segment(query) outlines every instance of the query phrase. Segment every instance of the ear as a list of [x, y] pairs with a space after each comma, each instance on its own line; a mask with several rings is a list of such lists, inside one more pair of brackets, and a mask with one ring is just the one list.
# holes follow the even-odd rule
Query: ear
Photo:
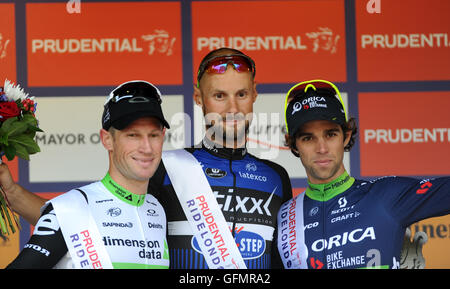
[[194, 88], [193, 97], [194, 101], [196, 104], [197, 105], [201, 107], [203, 106], [203, 102], [200, 88], [199, 88], [195, 85], [194, 84]]
[[254, 99], [253, 97], [253, 102], [255, 102], [257, 98], [258, 94], [256, 88], [256, 84], [257, 84], [254, 80], [253, 82], [253, 88], [252, 86], [253, 91]]
[[344, 134], [345, 139], [344, 140], [344, 147], [346, 147], [350, 141], [352, 133], [352, 131], [350, 130], [348, 131]]
[[108, 131], [104, 129], [101, 129], [100, 132], [100, 138], [102, 143], [104, 147], [107, 151], [112, 151], [113, 149], [113, 144], [114, 140], [112, 134]]
[[297, 149], [295, 144], [292, 146], [289, 145], [290, 141], [290, 137], [289, 134], [285, 134], [285, 145], [289, 147], [291, 150], [291, 152], [295, 155], [293, 156], [300, 157], [300, 155]]

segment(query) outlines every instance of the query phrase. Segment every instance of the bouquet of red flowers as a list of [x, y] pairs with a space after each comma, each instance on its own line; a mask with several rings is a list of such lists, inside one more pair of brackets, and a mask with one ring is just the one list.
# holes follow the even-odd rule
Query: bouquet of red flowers
[[[28, 96], [18, 84], [17, 86], [5, 79], [4, 87], [0, 87], [0, 162], [3, 155], [10, 161], [16, 156], [29, 161], [29, 155], [41, 151], [34, 139], [37, 132], [43, 132], [38, 126], [38, 122], [35, 116], [36, 104], [33, 97]], [[4, 235], [9, 233], [7, 222], [13, 234], [15, 230], [12, 218], [16, 226], [21, 229], [16, 215], [11, 213], [7, 203], [6, 197], [0, 185], [0, 233]]]

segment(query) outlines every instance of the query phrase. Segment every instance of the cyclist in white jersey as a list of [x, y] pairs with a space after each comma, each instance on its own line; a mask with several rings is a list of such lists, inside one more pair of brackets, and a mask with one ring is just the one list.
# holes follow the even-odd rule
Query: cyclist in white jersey
[[156, 87], [146, 81], [131, 81], [122, 84], [111, 92], [105, 104], [100, 135], [103, 145], [109, 154], [109, 170], [102, 180], [70, 191], [47, 202], [42, 214], [29, 241], [19, 255], [7, 268], [169, 268], [169, 258], [166, 237], [166, 216], [164, 210], [156, 198], [147, 192], [148, 182], [160, 163], [165, 130], [169, 126], [163, 115], [161, 107], [161, 94]]

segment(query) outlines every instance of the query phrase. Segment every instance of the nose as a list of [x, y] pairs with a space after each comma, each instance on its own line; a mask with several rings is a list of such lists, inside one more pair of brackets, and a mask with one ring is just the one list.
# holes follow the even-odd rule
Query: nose
[[328, 152], [328, 145], [325, 139], [326, 138], [321, 137], [319, 138], [318, 139], [316, 145], [316, 151], [321, 154], [329, 153]]
[[238, 113], [239, 111], [238, 106], [238, 102], [236, 97], [232, 96], [228, 98], [228, 106], [227, 113]]
[[151, 142], [149, 138], [143, 137], [141, 140], [139, 148], [140, 152], [145, 153], [151, 153], [152, 151], [152, 147]]

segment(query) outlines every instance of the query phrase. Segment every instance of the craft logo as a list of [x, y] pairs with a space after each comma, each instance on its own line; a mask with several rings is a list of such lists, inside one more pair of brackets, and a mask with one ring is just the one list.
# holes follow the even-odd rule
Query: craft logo
[[[292, 35], [248, 36], [235, 36], [223, 37], [213, 36], [207, 37], [201, 36], [197, 38], [197, 51], [201, 51], [205, 49], [212, 50], [222, 47], [231, 47], [239, 50], [254, 51], [272, 51], [295, 50], [311, 50], [314, 54], [323, 51], [333, 54], [337, 53], [339, 41], [341, 39], [341, 35], [337, 34], [329, 27], [318, 27], [316, 31], [308, 32], [304, 33], [304, 35]], [[304, 39], [308, 40], [303, 44]]]
[[176, 40], [176, 37], [171, 37], [168, 32], [162, 29], [154, 29], [154, 33], [143, 35], [141, 37], [131, 38], [87, 38], [77, 39], [73, 38], [57, 39], [31, 39], [31, 51], [33, 54], [38, 53], [56, 53], [60, 54], [69, 53], [93, 53], [97, 52], [104, 53], [120, 53], [124, 52], [137, 53], [143, 53], [146, 45], [148, 55], [159, 54], [169, 56], [173, 54], [173, 46]]
[[7, 49], [9, 42], [10, 44], [10, 39], [4, 39], [4, 38], [1, 32], [0, 35], [0, 60], [6, 57], [7, 55]]

